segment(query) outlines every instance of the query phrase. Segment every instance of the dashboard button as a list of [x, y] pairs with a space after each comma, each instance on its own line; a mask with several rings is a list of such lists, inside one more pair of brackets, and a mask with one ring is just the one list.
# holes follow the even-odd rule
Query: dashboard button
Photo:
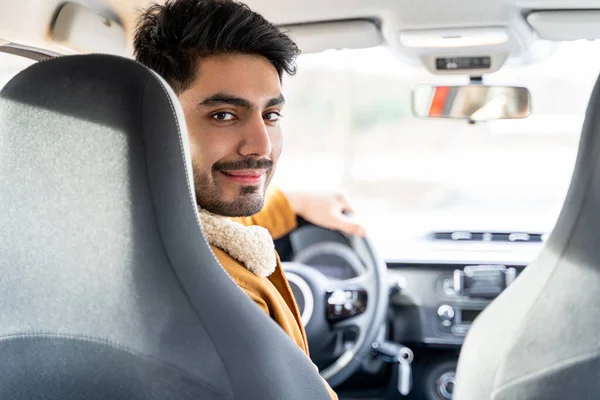
[[442, 321], [450, 321], [454, 318], [455, 314], [455, 312], [453, 308], [449, 305], [443, 305], [438, 308], [437, 313], [439, 317]]
[[451, 328], [453, 333], [458, 336], [464, 336], [467, 334], [469, 327], [468, 325], [456, 325]]

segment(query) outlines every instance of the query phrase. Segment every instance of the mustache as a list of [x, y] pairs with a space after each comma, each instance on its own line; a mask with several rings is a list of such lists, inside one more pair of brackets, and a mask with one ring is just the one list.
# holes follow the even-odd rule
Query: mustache
[[213, 171], [231, 170], [260, 169], [273, 170], [274, 163], [269, 159], [260, 159], [246, 158], [238, 161], [218, 162], [213, 165]]

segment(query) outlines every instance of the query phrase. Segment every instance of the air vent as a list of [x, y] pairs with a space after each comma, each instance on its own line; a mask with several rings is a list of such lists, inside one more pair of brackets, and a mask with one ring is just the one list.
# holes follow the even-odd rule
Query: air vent
[[490, 232], [456, 231], [446, 231], [442, 232], [433, 232], [431, 236], [433, 240], [448, 241], [457, 241], [502, 242], [515, 242], [536, 243], [540, 243], [545, 241], [547, 235], [539, 233], [513, 232]]

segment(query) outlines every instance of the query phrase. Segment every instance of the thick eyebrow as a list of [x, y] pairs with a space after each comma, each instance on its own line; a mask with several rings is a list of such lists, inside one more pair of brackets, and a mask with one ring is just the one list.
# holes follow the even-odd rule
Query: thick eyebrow
[[[249, 110], [255, 109], [255, 107], [247, 100], [243, 98], [225, 93], [217, 93], [205, 99], [196, 106], [200, 108], [203, 107], [212, 107], [222, 105], [230, 105], [245, 108]], [[284, 104], [285, 100], [284, 96], [281, 93], [278, 97], [271, 99], [266, 103], [265, 108], [273, 107], [274, 106]]]
[[229, 105], [251, 109], [253, 108], [251, 104], [248, 100], [235, 96], [224, 93], [217, 93], [205, 99], [197, 105], [200, 107], [208, 107], [220, 105]]
[[265, 108], [267, 108], [272, 107], [277, 105], [281, 105], [285, 104], [285, 99], [282, 93], [278, 97], [270, 99], [265, 106]]

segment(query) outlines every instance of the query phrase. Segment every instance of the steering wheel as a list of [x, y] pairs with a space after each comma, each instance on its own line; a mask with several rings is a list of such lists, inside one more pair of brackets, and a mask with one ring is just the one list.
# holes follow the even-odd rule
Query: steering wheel
[[[315, 364], [323, 366], [325, 360], [328, 365], [319, 371], [332, 387], [339, 385], [354, 373], [372, 350], [372, 345], [384, 325], [387, 313], [389, 293], [386, 278], [387, 265], [377, 255], [371, 241], [367, 238], [346, 236], [302, 221], [298, 228], [286, 238], [294, 249], [292, 262], [283, 262], [282, 265], [300, 308], [312, 358]], [[352, 277], [332, 280], [313, 266], [318, 257], [336, 257], [343, 259], [353, 272]], [[278, 249], [282, 247], [280, 239]], [[287, 259], [283, 253], [282, 260]]]

